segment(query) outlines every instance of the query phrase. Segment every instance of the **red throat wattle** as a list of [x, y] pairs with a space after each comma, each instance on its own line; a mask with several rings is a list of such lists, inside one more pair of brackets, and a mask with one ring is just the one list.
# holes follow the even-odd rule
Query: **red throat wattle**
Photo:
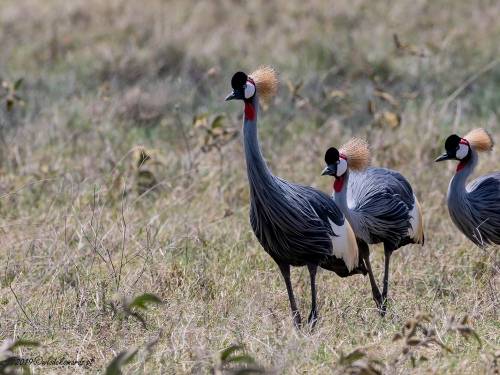
[[344, 181], [344, 176], [340, 176], [340, 177], [335, 179], [333, 186], [334, 189], [336, 193], [340, 192], [342, 190]]
[[245, 117], [249, 120], [253, 120], [255, 116], [255, 111], [253, 105], [249, 103], [245, 103], [244, 113]]
[[460, 161], [458, 165], [457, 164], [456, 172], [459, 172], [464, 166], [465, 168], [466, 163], [464, 161]]

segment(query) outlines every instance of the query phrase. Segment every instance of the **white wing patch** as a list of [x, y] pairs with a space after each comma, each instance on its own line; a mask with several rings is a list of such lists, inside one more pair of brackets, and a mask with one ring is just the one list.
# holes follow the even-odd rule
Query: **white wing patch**
[[412, 210], [410, 214], [410, 222], [411, 226], [408, 230], [408, 236], [413, 239], [419, 232], [419, 227], [418, 229], [419, 223], [419, 216], [417, 200], [414, 194], [414, 204]]
[[343, 259], [349, 271], [350, 271], [356, 267], [358, 263], [358, 250], [354, 233], [348, 221], [344, 217], [344, 225], [338, 226], [333, 222], [329, 219], [330, 225], [333, 231], [338, 237], [330, 236], [332, 242], [333, 248], [333, 254], [338, 258]]
[[[349, 271], [351, 271], [357, 267], [359, 259], [358, 256], [358, 249], [354, 233], [347, 219], [343, 215], [344, 223], [342, 226], [338, 226], [328, 218], [332, 231], [338, 236], [328, 236], [331, 238], [333, 251], [333, 255], [340, 259], [343, 259]], [[319, 216], [312, 206], [309, 204], [312, 211], [319, 219]]]

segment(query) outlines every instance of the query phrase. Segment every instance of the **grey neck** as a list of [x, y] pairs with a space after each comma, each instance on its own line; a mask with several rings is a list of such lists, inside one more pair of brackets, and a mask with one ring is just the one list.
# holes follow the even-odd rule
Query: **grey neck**
[[340, 192], [334, 192], [333, 199], [347, 220], [350, 224], [356, 236], [362, 239], [368, 243], [371, 243], [370, 236], [365, 218], [363, 214], [349, 207], [347, 198], [349, 182], [349, 177], [350, 173], [348, 168], [344, 174], [344, 179], [343, 186]]
[[351, 211], [347, 203], [347, 194], [349, 179], [349, 170], [348, 168], [344, 174], [344, 177], [343, 186], [340, 192], [334, 192], [333, 198], [335, 202], [341, 211], [347, 218], [350, 221], [349, 219], [351, 215]]
[[250, 120], [244, 117], [243, 126], [244, 150], [247, 167], [247, 171], [250, 188], [250, 192], [251, 196], [257, 196], [262, 190], [263, 185], [269, 186], [275, 178], [269, 170], [261, 153], [259, 146], [257, 135], [258, 102], [258, 96], [256, 92], [251, 101], [255, 111], [255, 116], [253, 120]]
[[467, 193], [466, 188], [466, 183], [467, 179], [473, 172], [476, 165], [478, 161], [478, 155], [476, 151], [471, 148], [471, 154], [469, 159], [464, 167], [454, 175], [450, 182], [447, 196], [448, 204], [449, 206], [454, 203], [456, 199], [464, 198]]

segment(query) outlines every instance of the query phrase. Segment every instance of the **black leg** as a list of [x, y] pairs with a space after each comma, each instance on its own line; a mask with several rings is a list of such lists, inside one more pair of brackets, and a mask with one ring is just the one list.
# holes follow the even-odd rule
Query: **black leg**
[[317, 321], [318, 317], [317, 313], [316, 296], [316, 292], [315, 279], [318, 265], [316, 264], [307, 263], [307, 265], [310, 275], [312, 300], [311, 311], [308, 318], [308, 324], [309, 324], [313, 327], [314, 327]]
[[382, 310], [383, 314], [380, 315], [384, 316], [387, 308], [387, 302], [386, 297], [387, 299], [388, 286], [389, 270], [390, 256], [392, 255], [393, 249], [388, 247], [385, 243], [384, 245], [385, 259], [385, 267], [383, 283], [382, 300], [383, 301]]
[[290, 302], [291, 309], [292, 311], [292, 315], [294, 319], [294, 323], [297, 328], [300, 328], [301, 324], [301, 319], [300, 314], [298, 310], [294, 296], [290, 278], [290, 265], [286, 263], [277, 263], [284, 278]]
[[369, 257], [370, 257], [369, 248], [367, 243], [363, 241], [357, 241], [359, 251], [362, 258], [368, 271], [369, 278], [371, 286], [372, 292], [372, 296], [379, 310], [381, 315], [383, 315], [382, 310], [382, 306], [383, 300], [377, 284], [373, 274]]

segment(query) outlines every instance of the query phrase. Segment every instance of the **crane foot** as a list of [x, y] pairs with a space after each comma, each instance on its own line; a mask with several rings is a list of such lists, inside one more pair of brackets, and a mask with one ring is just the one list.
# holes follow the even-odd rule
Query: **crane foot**
[[302, 322], [300, 314], [297, 312], [296, 312], [293, 317], [294, 321], [294, 325], [296, 329], [300, 330], [302, 326]]
[[311, 311], [308, 318], [308, 323], [311, 327], [312, 328], [315, 326], [318, 320], [318, 315], [316, 310], [311, 310]]

